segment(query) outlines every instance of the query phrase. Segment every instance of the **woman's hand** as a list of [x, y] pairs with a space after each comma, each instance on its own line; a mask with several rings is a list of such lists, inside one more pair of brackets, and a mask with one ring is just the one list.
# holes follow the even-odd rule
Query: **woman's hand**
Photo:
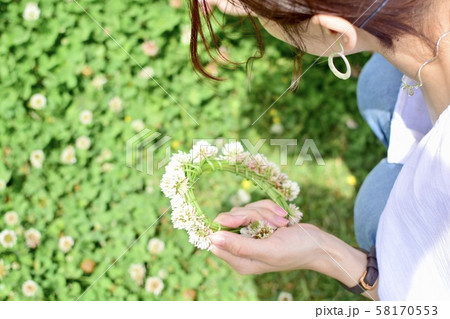
[[[286, 227], [288, 221], [283, 217], [287, 214], [276, 204], [268, 199], [253, 203], [241, 208], [233, 208], [231, 212], [218, 215], [215, 221], [225, 226], [234, 228], [247, 225], [258, 220], [264, 220], [279, 227], [268, 239], [255, 239], [246, 237], [226, 231], [219, 231], [210, 236], [212, 244], [209, 251], [225, 261], [240, 274], [257, 274], [290, 270], [303, 269], [313, 270], [334, 278], [349, 287], [355, 286], [359, 281], [366, 268], [367, 262], [365, 254], [342, 241], [336, 237], [321, 230], [314, 225], [301, 223]], [[374, 300], [378, 299], [377, 289], [363, 294], [363, 295]]]
[[275, 226], [280, 227], [267, 239], [255, 239], [224, 231], [217, 232], [210, 236], [212, 243], [211, 252], [228, 263], [240, 274], [256, 274], [279, 271], [299, 269], [314, 269], [316, 264], [324, 256], [320, 244], [323, 232], [315, 226], [308, 224], [299, 224], [286, 227], [289, 221], [283, 217], [288, 214], [270, 199], [253, 203], [241, 208], [233, 208], [231, 212], [219, 214], [215, 221], [225, 226], [234, 228], [247, 225], [257, 220], [264, 220]]

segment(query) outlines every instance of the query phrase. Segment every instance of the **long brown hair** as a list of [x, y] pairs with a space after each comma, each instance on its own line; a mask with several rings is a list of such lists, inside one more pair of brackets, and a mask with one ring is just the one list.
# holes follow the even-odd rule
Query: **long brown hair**
[[[359, 0], [235, 0], [227, 0], [231, 3], [238, 3], [246, 11], [255, 31], [259, 53], [248, 60], [262, 57], [264, 53], [264, 47], [258, 23], [251, 13], [277, 23], [286, 33], [302, 52], [304, 47], [300, 33], [305, 30], [308, 21], [315, 15], [320, 13], [334, 15], [344, 18], [356, 26], [360, 26], [362, 22], [368, 18], [379, 7], [383, 0]], [[429, 41], [422, 30], [423, 26], [423, 15], [430, 3], [428, 0], [391, 0], [364, 26], [364, 30], [375, 36], [386, 48], [392, 48], [396, 39], [402, 35], [409, 34], [422, 38], [427, 42]], [[212, 56], [210, 41], [220, 56], [219, 45], [219, 40], [214, 33], [211, 21], [212, 13], [206, 2], [201, 0], [189, 0], [189, 5], [191, 17], [191, 37], [190, 48], [191, 60], [196, 70], [201, 74], [211, 79], [221, 80], [206, 71], [200, 60], [198, 52], [198, 38], [200, 38], [210, 58], [217, 62], [216, 58]], [[209, 41], [205, 33], [204, 26], [208, 30], [210, 37]]]

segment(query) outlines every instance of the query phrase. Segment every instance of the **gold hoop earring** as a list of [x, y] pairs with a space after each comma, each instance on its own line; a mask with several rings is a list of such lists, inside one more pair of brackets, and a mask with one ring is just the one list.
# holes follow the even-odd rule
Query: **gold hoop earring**
[[[328, 61], [329, 67], [332, 72], [336, 77], [341, 79], [343, 80], [347, 80], [350, 78], [351, 74], [351, 67], [349, 62], [347, 58], [344, 53], [345, 52], [343, 47], [339, 40], [338, 43], [342, 51], [333, 53], [328, 57]], [[346, 72], [344, 73], [341, 72], [335, 67], [334, 62], [334, 58], [336, 57], [340, 57], [344, 62], [346, 66]]]

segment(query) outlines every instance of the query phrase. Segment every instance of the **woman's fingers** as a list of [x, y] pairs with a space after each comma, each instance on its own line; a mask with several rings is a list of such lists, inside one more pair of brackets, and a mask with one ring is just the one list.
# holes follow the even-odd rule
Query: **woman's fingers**
[[235, 256], [229, 252], [216, 246], [212, 245], [209, 250], [215, 255], [223, 260], [231, 266], [235, 270], [240, 274], [243, 275], [256, 274], [265, 272], [265, 264], [263, 264], [258, 261]]
[[215, 218], [214, 222], [220, 223], [219, 224], [227, 227], [236, 228], [242, 226], [248, 225], [250, 220], [249, 216], [241, 215], [232, 215], [225, 213], [221, 213]]
[[245, 237], [240, 235], [225, 231], [220, 231], [208, 236], [213, 245], [237, 257], [248, 259], [263, 261], [267, 256], [267, 240], [261, 239], [256, 239]]
[[287, 214], [287, 212], [277, 204], [271, 200], [267, 200], [269, 199], [265, 200], [262, 200], [248, 204], [246, 207], [259, 207], [271, 210], [272, 211], [276, 214], [282, 217], [285, 217]]
[[271, 211], [263, 207], [244, 207], [240, 208], [234, 208], [231, 212], [227, 213], [222, 213], [218, 215], [214, 221], [220, 224], [225, 226], [232, 227], [245, 226], [255, 221], [264, 220], [275, 226], [279, 227], [283, 227], [287, 225], [289, 221], [287, 219], [275, 214]]

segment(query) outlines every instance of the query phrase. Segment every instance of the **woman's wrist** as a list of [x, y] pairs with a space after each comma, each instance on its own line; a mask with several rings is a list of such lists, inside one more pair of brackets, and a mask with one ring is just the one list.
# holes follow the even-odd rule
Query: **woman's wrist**
[[[367, 264], [367, 255], [361, 251], [351, 246], [334, 236], [323, 231], [318, 242], [320, 249], [318, 252], [318, 256], [313, 263], [313, 270], [314, 270], [337, 280], [348, 287], [352, 287], [358, 284], [361, 277], [366, 270]], [[378, 298], [375, 288], [373, 291], [365, 293], [366, 297], [373, 299], [378, 299]]]

